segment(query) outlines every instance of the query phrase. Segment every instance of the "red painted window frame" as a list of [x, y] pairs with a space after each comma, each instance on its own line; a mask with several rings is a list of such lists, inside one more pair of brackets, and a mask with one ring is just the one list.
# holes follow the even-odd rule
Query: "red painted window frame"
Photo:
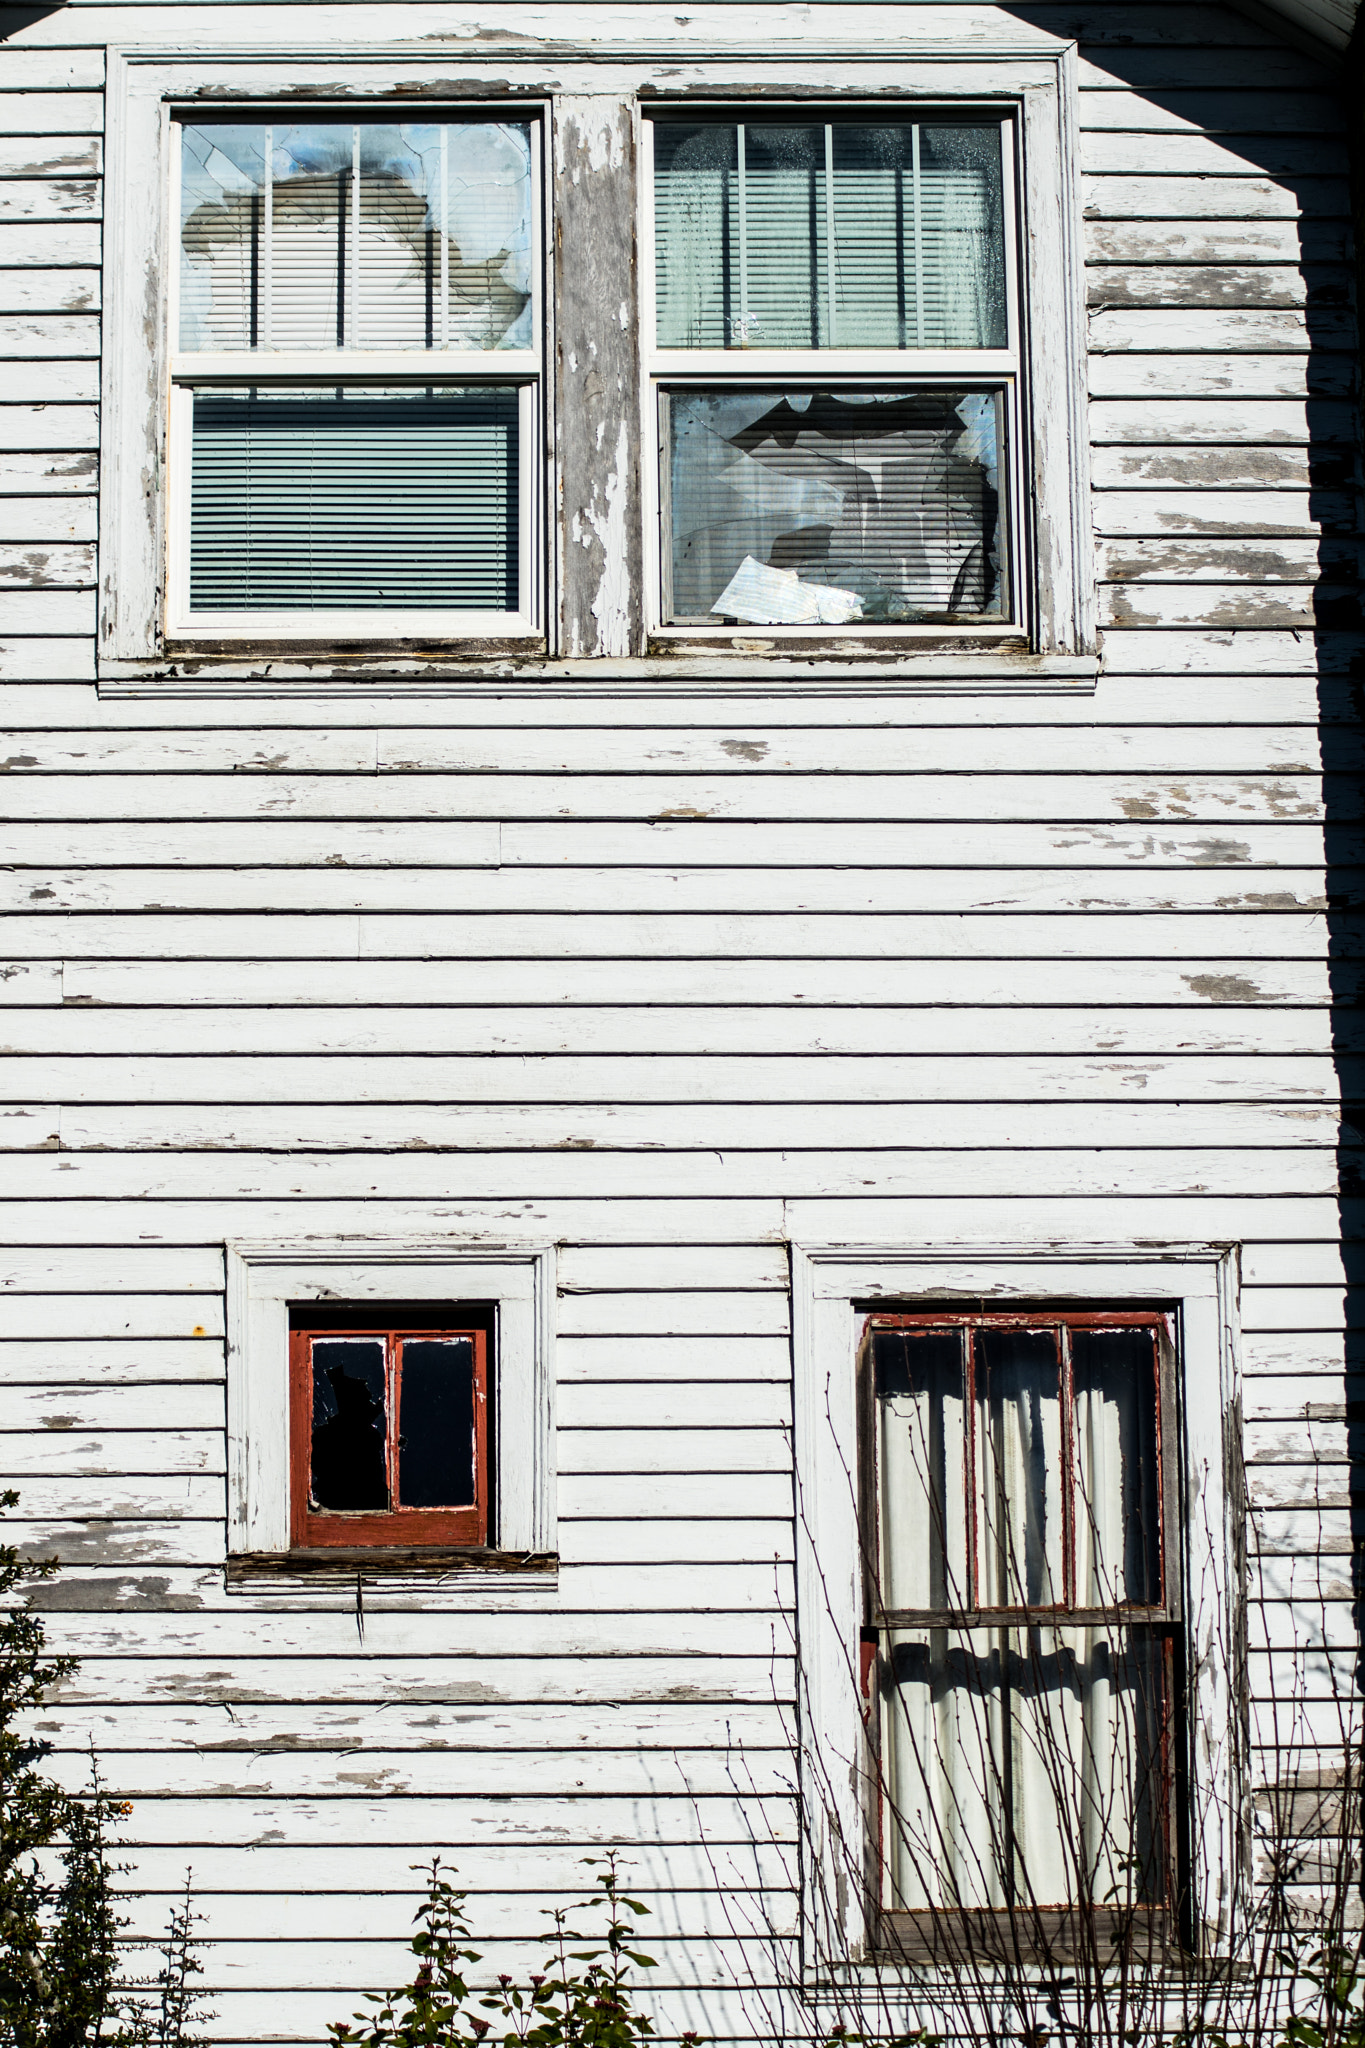
[[[1163, 1691], [1161, 1817], [1163, 1898], [1149, 1907], [1128, 1910], [1128, 1943], [1164, 1946], [1175, 1936], [1182, 1853], [1178, 1810], [1181, 1682], [1177, 1649], [1181, 1614], [1177, 1534], [1175, 1329], [1171, 1312], [1162, 1309], [1040, 1308], [1030, 1309], [867, 1310], [858, 1349], [861, 1381], [865, 1620], [862, 1636], [861, 1712], [878, 1760], [872, 1804], [878, 1871], [873, 1905], [885, 1942], [896, 1956], [913, 1961], [936, 1960], [940, 1950], [934, 1924], [949, 1920], [967, 1926], [986, 1959], [1007, 1960], [1029, 1950], [1049, 1925], [1063, 1953], [1075, 1909], [1004, 1908], [963, 1913], [947, 1907], [905, 1912], [880, 1903], [887, 1862], [885, 1799], [881, 1781], [882, 1737], [880, 1706], [886, 1681], [885, 1639], [898, 1627], [941, 1628], [953, 1633], [981, 1627], [1033, 1633], [1036, 1629], [1082, 1626], [1099, 1611], [1078, 1607], [1070, 1597], [1054, 1607], [900, 1611], [882, 1606], [881, 1522], [871, 1341], [879, 1331], [946, 1329], [1067, 1327], [1073, 1329], [1152, 1328], [1156, 1341], [1158, 1479], [1161, 1601], [1156, 1607], [1122, 1603], [1102, 1611], [1106, 1625], [1145, 1633], [1160, 1645]], [[1069, 1499], [1064, 1507], [1069, 1597], [1074, 1516]], [[967, 1400], [970, 1470], [977, 1472], [972, 1401]], [[1064, 1480], [1068, 1495], [1074, 1482], [1074, 1447], [1066, 1442]], [[973, 1346], [967, 1343], [964, 1364], [970, 1376]], [[973, 1554], [970, 1574], [976, 1584], [977, 1561]], [[1098, 1924], [1107, 1913], [1091, 1908]]]
[[[293, 1549], [417, 1547], [428, 1545], [487, 1547], [491, 1510], [488, 1411], [488, 1332], [480, 1326], [328, 1321], [303, 1322], [290, 1330], [290, 1540]], [[312, 1428], [312, 1339], [362, 1338], [385, 1341], [386, 1411], [386, 1461], [392, 1505], [387, 1511], [317, 1513], [309, 1508]], [[406, 1508], [397, 1502], [397, 1451], [401, 1412], [401, 1346], [408, 1339], [467, 1339], [474, 1347], [475, 1455], [475, 1500], [472, 1505], [448, 1509]]]

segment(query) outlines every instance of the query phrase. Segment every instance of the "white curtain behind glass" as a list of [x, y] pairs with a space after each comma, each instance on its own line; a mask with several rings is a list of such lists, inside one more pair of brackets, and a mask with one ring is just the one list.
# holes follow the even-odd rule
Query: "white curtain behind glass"
[[[1122, 1626], [904, 1629], [893, 1632], [887, 1722], [890, 1809], [886, 1818], [889, 1903], [893, 1908], [1063, 1906], [1085, 1896], [1099, 1904], [1140, 1898], [1153, 1881], [1161, 1688], [1160, 1649]], [[1064, 1594], [1062, 1380], [1055, 1332], [986, 1333], [978, 1342], [974, 1496], [978, 1505], [980, 1606], [1061, 1603]], [[1096, 1606], [1156, 1596], [1149, 1582], [1156, 1500], [1151, 1332], [1115, 1332], [1093, 1337], [1077, 1375], [1074, 1412], [1076, 1603]], [[878, 1398], [884, 1602], [893, 1609], [967, 1605], [934, 1590], [944, 1556], [962, 1557], [966, 1540], [950, 1519], [958, 1488], [946, 1482], [952, 1455], [965, 1451], [962, 1413], [942, 1372], [916, 1371], [911, 1351], [894, 1391]]]

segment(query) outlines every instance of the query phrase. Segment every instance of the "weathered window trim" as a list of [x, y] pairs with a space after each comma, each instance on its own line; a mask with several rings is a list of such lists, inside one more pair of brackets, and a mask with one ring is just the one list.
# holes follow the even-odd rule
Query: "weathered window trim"
[[[550, 43], [480, 39], [477, 49], [210, 49], [191, 57], [162, 45], [109, 49], [108, 130], [98, 673], [102, 694], [223, 698], [499, 694], [543, 700], [665, 694], [751, 696], [756, 684], [788, 694], [1091, 694], [1097, 682], [1084, 422], [1082, 266], [1074, 195], [1075, 46], [1004, 22], [968, 57], [930, 24], [870, 49], [865, 35], [803, 38], [779, 56], [762, 28], [738, 26], [723, 55], [683, 25], [662, 41], [628, 35], [572, 57]], [[1043, 382], [1035, 381], [1035, 411], [1067, 420], [1058, 458], [1036, 476], [1033, 526], [1050, 561], [1066, 562], [1071, 581], [1053, 578], [1050, 616], [1031, 645], [965, 647], [961, 636], [922, 640], [910, 651], [872, 640], [781, 646], [766, 632], [695, 651], [648, 652], [642, 581], [643, 521], [636, 478], [641, 399], [636, 323], [637, 130], [643, 104], [680, 100], [678, 57], [686, 58], [687, 99], [847, 103], [1014, 99], [1024, 108], [1027, 260], [1054, 281]], [[544, 638], [536, 648], [521, 642], [196, 645], [171, 654], [158, 638], [163, 599], [163, 436], [170, 386], [163, 323], [170, 227], [163, 208], [170, 108], [281, 100], [540, 108], [546, 125], [544, 396], [542, 503]], [[549, 251], [588, 236], [582, 262], [549, 266]]]
[[[654, 341], [654, 253], [651, 115], [640, 108], [638, 234], [641, 253], [641, 444], [646, 526], [645, 564], [647, 637], [650, 654], [719, 655], [739, 653], [912, 662], [916, 653], [979, 650], [980, 657], [1090, 655], [1096, 647], [1085, 409], [1084, 273], [1074, 146], [1076, 127], [1075, 52], [1069, 45], [1049, 57], [890, 60], [877, 94], [855, 98], [834, 66], [818, 88], [794, 83], [785, 99], [847, 114], [866, 106], [905, 116], [919, 105], [939, 111], [999, 112], [1018, 128], [1012, 211], [1016, 247], [1008, 251], [1012, 298], [1018, 294], [1018, 368], [1023, 474], [1012, 479], [1011, 521], [1020, 531], [1010, 549], [1021, 586], [1023, 617], [1018, 624], [946, 630], [942, 627], [736, 628], [664, 624], [660, 556], [663, 487], [658, 424], [658, 392], [677, 383], [739, 385], [751, 380], [810, 382], [814, 357], [783, 352], [659, 350]], [[941, 352], [852, 352], [820, 351], [819, 376], [834, 382], [941, 382]], [[719, 94], [700, 82], [685, 96], [672, 89], [651, 95], [649, 107], [672, 114], [682, 108], [735, 113], [758, 102], [729, 76]], [[997, 381], [997, 355], [981, 350], [981, 381]], [[971, 351], [954, 352], [955, 376]], [[764, 101], [776, 100], [772, 84], [765, 81]]]
[[[545, 1589], [556, 1551], [553, 1346], [554, 1252], [548, 1245], [460, 1245], [436, 1238], [428, 1243], [312, 1242], [292, 1246], [234, 1243], [227, 1245], [227, 1532], [230, 1582], [249, 1582], [257, 1569], [273, 1588], [306, 1583], [312, 1569], [324, 1576], [404, 1570], [440, 1577], [464, 1590], [514, 1590], [520, 1576], [533, 1588]], [[374, 1553], [313, 1558], [290, 1550], [289, 1475], [289, 1312], [291, 1303], [423, 1301], [493, 1301], [498, 1315], [498, 1364], [496, 1384], [496, 1522], [493, 1547], [432, 1546], [426, 1558], [415, 1548], [390, 1558]]]
[[[259, 676], [274, 656], [330, 672], [334, 661], [369, 672], [396, 661], [421, 673], [437, 655], [445, 661], [545, 656], [552, 553], [546, 544], [546, 467], [552, 447], [552, 295], [546, 290], [546, 150], [534, 148], [538, 334], [535, 350], [481, 356], [477, 379], [522, 386], [519, 535], [524, 574], [520, 614], [472, 616], [452, 628], [452, 614], [433, 614], [430, 632], [405, 613], [397, 627], [381, 613], [312, 621], [300, 614], [195, 621], [184, 609], [185, 433], [175, 436], [175, 399], [192, 362], [174, 351], [170, 324], [176, 301], [172, 194], [177, 113], [241, 105], [342, 106], [355, 115], [399, 97], [403, 108], [469, 106], [543, 117], [549, 96], [533, 88], [513, 103], [505, 82], [451, 77], [450, 65], [334, 53], [283, 61], [261, 53], [217, 52], [190, 59], [160, 50], [109, 50], [107, 93], [107, 210], [105, 231], [98, 660], [101, 683], [158, 678], [209, 662], [223, 677]], [[471, 369], [469, 356], [399, 358], [375, 354], [365, 375], [456, 382]], [[205, 357], [193, 372], [203, 381], [242, 382], [252, 358]], [[263, 382], [278, 381], [299, 363], [284, 356], [256, 364]], [[345, 358], [346, 377], [357, 382], [362, 356]], [[310, 377], [327, 367], [321, 356], [306, 366]]]
[[[964, 1249], [792, 1246], [798, 1597], [802, 1723], [803, 1959], [810, 1990], [835, 1990], [848, 1973], [874, 1966], [877, 1846], [863, 1796], [870, 1759], [859, 1707], [857, 1663], [864, 1586], [858, 1498], [859, 1423], [855, 1355], [867, 1310], [885, 1304], [911, 1311], [968, 1303], [974, 1306], [1164, 1307], [1174, 1312], [1180, 1332], [1181, 1475], [1186, 1506], [1181, 1569], [1189, 1664], [1185, 1703], [1192, 1810], [1200, 1816], [1189, 1879], [1206, 1946], [1216, 1951], [1231, 1903], [1218, 1889], [1228, 1871], [1245, 1882], [1241, 1708], [1232, 1691], [1232, 1669], [1242, 1630], [1239, 1509], [1238, 1255], [1235, 1247], [1212, 1245], [1145, 1247], [1046, 1245]], [[815, 1873], [837, 1867], [865, 1871], [867, 1884], [821, 1885]]]

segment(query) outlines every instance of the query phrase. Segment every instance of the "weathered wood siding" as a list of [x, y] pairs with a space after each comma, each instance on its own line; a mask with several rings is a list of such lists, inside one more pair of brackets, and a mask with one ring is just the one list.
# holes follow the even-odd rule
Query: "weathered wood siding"
[[[1354, 1660], [1347, 1295], [1360, 1253], [1340, 1239], [1339, 1097], [1357, 1092], [1362, 796], [1358, 685], [1356, 387], [1345, 148], [1333, 77], [1228, 9], [1086, 1], [1023, 11], [1081, 46], [1095, 533], [1106, 666], [1095, 696], [624, 695], [102, 699], [93, 685], [104, 46], [402, 38], [404, 9], [200, 7], [28, 9], [0, 50], [0, 651], [3, 666], [4, 1138], [0, 1480], [22, 1488], [25, 1535], [70, 1560], [46, 1604], [55, 1638], [85, 1661], [52, 1725], [74, 1777], [93, 1737], [112, 1791], [131, 1795], [134, 1878], [164, 1896], [192, 1865], [212, 1947], [206, 1986], [226, 2040], [311, 2037], [397, 1968], [418, 1862], [440, 1847], [472, 1887], [478, 1931], [534, 1945], [546, 1888], [577, 1884], [577, 1859], [611, 1840], [634, 1844], [666, 1984], [670, 2021], [744, 2034], [725, 1890], [769, 1886], [775, 1918], [789, 1921], [792, 1510], [786, 1241], [1241, 1240], [1249, 1481], [1267, 1557], [1263, 1619], [1251, 1621], [1253, 1684], [1269, 1696], [1269, 1649], [1321, 1639], [1343, 1673]], [[224, 1590], [224, 1238], [448, 1229], [559, 1240], [560, 1593], [485, 1604], [368, 1592], [361, 1641], [352, 1597]], [[448, 866], [450, 820], [481, 824], [486, 865]], [[593, 527], [569, 587], [589, 632]], [[914, 28], [910, 9], [867, 11], [867, 39]], [[630, 40], [628, 7], [593, 30]]]

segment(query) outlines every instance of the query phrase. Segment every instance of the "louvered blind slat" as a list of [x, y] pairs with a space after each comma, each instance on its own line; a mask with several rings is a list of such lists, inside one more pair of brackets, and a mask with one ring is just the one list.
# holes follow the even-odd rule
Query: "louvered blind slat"
[[421, 610], [516, 612], [519, 594], [517, 533], [518, 397], [514, 387], [474, 387], [423, 394], [196, 391], [194, 399], [191, 499], [191, 611]]
[[656, 315], [659, 346], [667, 348], [1001, 348], [1007, 343], [1000, 128], [998, 124], [683, 124], [659, 120], [655, 132]]

